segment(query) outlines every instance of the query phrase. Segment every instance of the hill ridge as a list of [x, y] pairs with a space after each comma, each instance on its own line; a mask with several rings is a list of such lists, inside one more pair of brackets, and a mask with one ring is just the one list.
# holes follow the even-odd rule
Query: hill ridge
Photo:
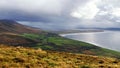
[[41, 33], [42, 31], [28, 26], [26, 26], [16, 22], [17, 21], [11, 20], [7, 20], [3, 19], [5, 20], [0, 20], [0, 32], [6, 32], [19, 33]]

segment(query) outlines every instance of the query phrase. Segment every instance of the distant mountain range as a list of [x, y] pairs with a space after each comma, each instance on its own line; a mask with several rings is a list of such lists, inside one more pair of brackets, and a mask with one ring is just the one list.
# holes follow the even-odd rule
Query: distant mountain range
[[0, 20], [0, 44], [4, 44], [14, 46], [22, 46], [36, 48], [42, 48], [44, 50], [57, 51], [64, 52], [79, 53], [93, 55], [106, 56], [120, 58], [120, 52], [115, 51], [103, 48], [87, 43], [79, 41], [69, 39], [65, 38], [53, 33], [40, 30], [40, 29], [27, 26], [23, 25], [20, 24], [15, 21], [11, 20]]
[[50, 31], [53, 33], [59, 34], [63, 34], [76, 33], [84, 33], [97, 32], [103, 32], [105, 30], [99, 29], [75, 29], [73, 30], [67, 30], [55, 31]]
[[81, 29], [85, 30], [84, 29], [86, 30], [89, 29], [87, 30], [92, 29], [104, 30], [109, 30], [120, 31], [120, 28], [114, 27], [110, 27], [112, 28], [79, 28], [77, 29]]
[[48, 31], [50, 32], [58, 34], [63, 34], [76, 33], [85, 33], [89, 32], [87, 33], [94, 32], [104, 32], [104, 30], [116, 31], [120, 31], [120, 28], [81, 28], [77, 29], [68, 30], [64, 30], [52, 31]]
[[120, 31], [120, 28], [98, 28], [100, 29], [109, 30]]

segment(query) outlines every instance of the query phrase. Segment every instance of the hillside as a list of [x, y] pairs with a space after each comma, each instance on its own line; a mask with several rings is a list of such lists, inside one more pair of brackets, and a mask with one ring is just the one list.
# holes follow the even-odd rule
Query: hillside
[[120, 58], [120, 52], [115, 51], [107, 49], [102, 48], [91, 44], [79, 41], [69, 39], [65, 38], [62, 37], [56, 34], [52, 33], [50, 33], [40, 30], [30, 27], [19, 24], [17, 22], [10, 20], [0, 20], [0, 44], [4, 44], [14, 46], [12, 45], [17, 46], [22, 46], [36, 48], [42, 48], [43, 50], [47, 50], [56, 51], [63, 52], [80, 53], [90, 55], [107, 56], [111, 57]]
[[42, 33], [42, 31], [34, 28], [23, 25], [20, 24], [15, 21], [11, 20], [0, 20], [0, 34], [1, 32], [5, 32], [9, 33], [7, 32], [18, 33], [38, 33], [36, 34], [41, 33]]
[[64, 52], [48, 51], [44, 51], [40, 49], [36, 49], [20, 47], [15, 47], [3, 45], [0, 45], [0, 68], [120, 68], [120, 60], [118, 59], [106, 57], [102, 57], [80, 54], [76, 54]]
[[20, 45], [24, 46], [25, 45], [29, 45], [37, 43], [37, 41], [27, 38], [17, 35], [19, 34], [9, 33], [0, 33], [0, 44], [14, 45], [15, 46]]
[[48, 34], [50, 33], [46, 34], [26, 34], [28, 33], [20, 35], [23, 36], [23, 37], [35, 40], [39, 40], [40, 42], [36, 44], [37, 45], [32, 47], [35, 48], [42, 48], [44, 50], [48, 50], [57, 51], [64, 52], [79, 53], [91, 55], [106, 56], [111, 57], [120, 58], [120, 52], [115, 51], [99, 47], [88, 43], [83, 42], [70, 39], [59, 36], [55, 34]]

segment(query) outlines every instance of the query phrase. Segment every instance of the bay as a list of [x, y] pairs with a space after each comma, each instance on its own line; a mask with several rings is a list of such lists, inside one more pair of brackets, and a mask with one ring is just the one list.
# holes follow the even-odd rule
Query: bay
[[85, 33], [74, 33], [64, 34], [60, 34], [61, 36], [72, 39], [82, 41], [89, 43], [94, 44], [98, 46], [110, 49], [118, 51], [120, 51], [120, 31], [106, 31], [102, 32], [91, 32], [87, 33], [89, 32]]

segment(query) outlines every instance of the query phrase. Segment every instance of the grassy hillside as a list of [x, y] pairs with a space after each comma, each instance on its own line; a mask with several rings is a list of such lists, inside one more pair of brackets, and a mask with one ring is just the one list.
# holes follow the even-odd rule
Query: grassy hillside
[[3, 45], [0, 45], [0, 68], [120, 68], [120, 60], [114, 58], [102, 57], [88, 55], [80, 54], [75, 54], [63, 52], [49, 51], [44, 51], [40, 49], [36, 49], [20, 47], [15, 47]]
[[[0, 44], [12, 45], [17, 46], [23, 46], [37, 48], [43, 48], [41, 49], [45, 50], [57, 51], [64, 52], [79, 53], [91, 55], [106, 56], [118, 58], [120, 58], [120, 52], [118, 52], [111, 50], [105, 49], [91, 44], [79, 41], [69, 39], [61, 37], [56, 34], [51, 33], [43, 31], [39, 29], [34, 28], [23, 25], [20, 24], [15, 21], [9, 20], [0, 20]], [[34, 34], [31, 34], [32, 33]]]
[[22, 45], [26, 45], [31, 46], [29, 45], [33, 44], [37, 43], [37, 41], [27, 38], [21, 36], [17, 34], [11, 33], [0, 33], [0, 44], [14, 45], [15, 46]]
[[44, 34], [29, 34], [25, 33], [25, 34], [20, 35], [26, 38], [29, 38], [30, 39], [39, 41], [40, 42], [35, 45], [32, 46], [35, 48], [42, 48], [44, 50], [61, 51], [59, 52], [63, 51], [61, 52], [66, 52], [79, 53], [92, 55], [105, 56], [120, 58], [120, 52], [115, 51], [99, 47], [91, 44], [79, 41], [69, 39], [61, 37], [55, 34], [48, 33]]

